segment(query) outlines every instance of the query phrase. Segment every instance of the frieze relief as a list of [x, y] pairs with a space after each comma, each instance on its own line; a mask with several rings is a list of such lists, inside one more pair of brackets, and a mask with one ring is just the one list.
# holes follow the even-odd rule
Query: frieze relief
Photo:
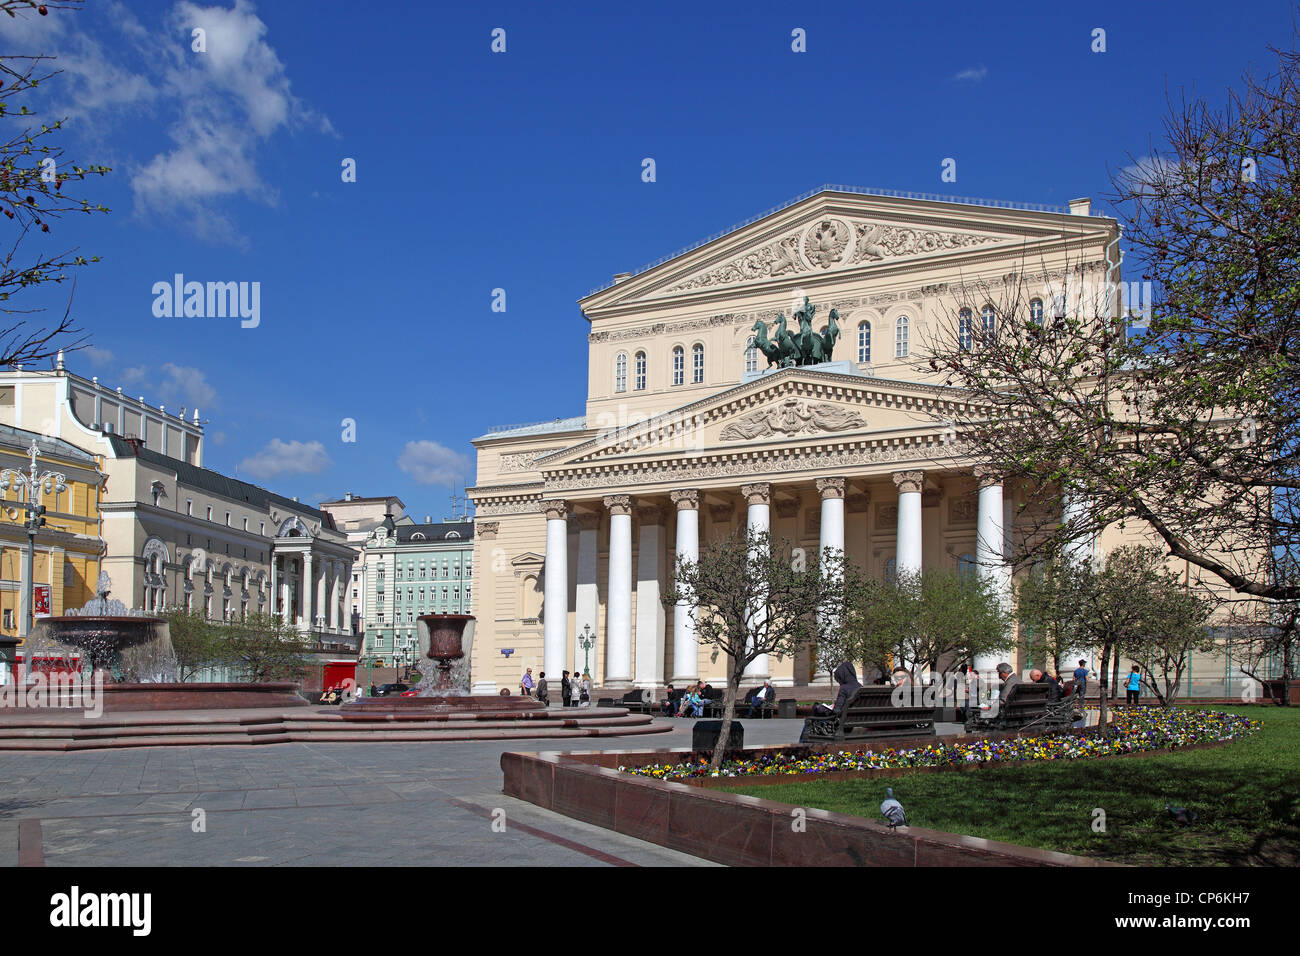
[[820, 271], [895, 258], [920, 256], [950, 250], [968, 248], [999, 241], [1002, 237], [936, 230], [916, 229], [831, 216], [820, 219], [797, 231], [668, 288], [668, 293], [737, 284], [774, 277]]
[[787, 398], [778, 407], [760, 409], [726, 425], [719, 436], [722, 441], [741, 441], [777, 435], [795, 436], [819, 432], [841, 431], [853, 428], [866, 427], [866, 422], [857, 411], [830, 403], [815, 403], [796, 398]]
[[502, 455], [499, 462], [499, 474], [523, 472], [533, 470], [536, 462], [544, 453], [540, 452], [528, 452], [526, 453], [515, 453]]

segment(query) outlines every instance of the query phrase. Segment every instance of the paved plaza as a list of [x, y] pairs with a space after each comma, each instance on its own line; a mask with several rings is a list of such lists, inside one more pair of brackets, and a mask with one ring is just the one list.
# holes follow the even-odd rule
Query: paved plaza
[[[708, 866], [709, 862], [546, 811], [503, 795], [500, 756], [504, 751], [664, 749], [690, 747], [692, 720], [674, 720], [674, 732], [646, 737], [567, 742], [534, 740], [409, 743], [295, 743], [271, 746], [187, 746], [76, 752], [0, 752], [0, 778], [7, 783], [0, 804], [0, 860], [5, 865], [85, 866], [468, 865], [579, 866]], [[795, 743], [802, 720], [743, 721], [748, 746]], [[493, 831], [494, 811], [504, 810], [505, 832]], [[206, 832], [194, 832], [195, 810], [202, 810]]]

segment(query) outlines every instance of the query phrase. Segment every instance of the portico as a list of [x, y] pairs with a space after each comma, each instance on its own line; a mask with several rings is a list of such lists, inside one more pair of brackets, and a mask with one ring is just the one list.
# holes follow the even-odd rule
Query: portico
[[[824, 190], [640, 273], [621, 276], [579, 302], [588, 321], [588, 399], [582, 416], [495, 430], [477, 439], [475, 582], [477, 626], [472, 665], [477, 692], [514, 687], [528, 665], [553, 677], [590, 666], [594, 685], [613, 689], [721, 679], [727, 665], [697, 641], [688, 606], [665, 604], [676, 559], [694, 560], [714, 539], [732, 532], [765, 530], [815, 559], [826, 547], [841, 551], [867, 574], [883, 579], [940, 568], [980, 575], [1011, 603], [1010, 557], [1016, 536], [1060, 517], [1049, 490], [1010, 486], [985, 469], [952, 422], [968, 418], [968, 398], [928, 365], [925, 341], [952, 317], [955, 293], [975, 287], [994, 300], [1004, 286], [1056, 281], [1081, 260], [1083, 274], [1105, 274], [1105, 246], [1115, 238], [1114, 221], [1090, 215], [1086, 200], [1057, 211], [982, 206]], [[746, 671], [746, 681], [798, 686], [819, 679], [807, 650], [793, 659], [758, 659]], [[577, 640], [587, 632], [596, 638], [589, 656]]]

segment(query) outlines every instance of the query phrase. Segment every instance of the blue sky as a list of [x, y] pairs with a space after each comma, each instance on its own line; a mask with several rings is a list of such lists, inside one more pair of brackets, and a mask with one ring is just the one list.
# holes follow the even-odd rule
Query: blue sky
[[[78, 272], [73, 311], [96, 347], [69, 359], [73, 370], [170, 408], [198, 406], [209, 423], [206, 465], [306, 500], [397, 493], [417, 517], [445, 512], [452, 483], [474, 479], [472, 439], [492, 426], [582, 413], [586, 391], [586, 324], [575, 302], [591, 289], [825, 182], [1052, 204], [1106, 193], [1110, 173], [1159, 147], [1167, 97], [1189, 89], [1218, 101], [1246, 67], [1268, 68], [1267, 44], [1289, 46], [1293, 12], [1287, 1], [1062, 4], [1028, 3], [794, 4], [373, 4], [332, 0], [212, 3], [88, 0], [85, 10], [0, 24], [0, 52], [57, 54], [64, 71], [29, 102], [46, 117], [68, 115], [67, 159], [114, 166], [111, 176], [70, 191], [109, 205], [112, 214], [58, 221], [48, 241], [105, 259]], [[260, 282], [260, 325], [242, 329], [237, 318], [155, 318], [152, 287], [180, 272], [189, 280]], [[62, 311], [68, 287], [26, 300]], [[957, 183], [941, 182], [941, 162], [957, 159]], [[341, 181], [343, 159], [356, 159], [356, 183]], [[641, 181], [643, 158], [656, 160], [656, 182]], [[506, 52], [491, 52], [493, 29], [505, 29]], [[1105, 29], [1106, 52], [1091, 52], [1093, 29]], [[206, 53], [192, 51], [194, 26], [205, 29]], [[506, 312], [491, 311], [495, 288], [506, 289]], [[343, 442], [343, 418], [356, 420], [356, 442]], [[806, 53], [791, 50], [794, 29], [806, 31]]]

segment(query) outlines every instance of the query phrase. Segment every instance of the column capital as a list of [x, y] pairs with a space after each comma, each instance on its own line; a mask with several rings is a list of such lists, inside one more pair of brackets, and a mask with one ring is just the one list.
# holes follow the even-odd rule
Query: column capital
[[670, 492], [670, 499], [675, 503], [677, 510], [681, 511], [688, 510], [698, 510], [699, 504], [699, 492], [695, 489], [679, 489]]
[[892, 478], [900, 493], [914, 492], [921, 493], [924, 480], [924, 472], [916, 470], [914, 471], [903, 471], [893, 473]]
[[609, 510], [612, 515], [631, 515], [631, 497], [628, 495], [610, 495], [603, 498], [603, 504]]
[[771, 496], [771, 485], [764, 482], [741, 485], [741, 493], [750, 505], [765, 505], [770, 504]]
[[495, 538], [499, 530], [499, 521], [479, 521], [476, 526], [476, 534], [481, 538]]
[[573, 522], [579, 531], [591, 531], [596, 530], [598, 523], [598, 516], [590, 512], [575, 512], [573, 516]]
[[545, 514], [548, 520], [557, 519], [564, 520], [567, 516], [567, 502], [562, 499], [551, 499], [540, 501], [540, 508]]
[[1003, 478], [1001, 471], [990, 465], [982, 464], [978, 464], [973, 467], [973, 472], [981, 488], [1002, 484]]
[[842, 477], [829, 477], [816, 479], [815, 484], [818, 492], [822, 499], [844, 498], [846, 489], [846, 479]]

